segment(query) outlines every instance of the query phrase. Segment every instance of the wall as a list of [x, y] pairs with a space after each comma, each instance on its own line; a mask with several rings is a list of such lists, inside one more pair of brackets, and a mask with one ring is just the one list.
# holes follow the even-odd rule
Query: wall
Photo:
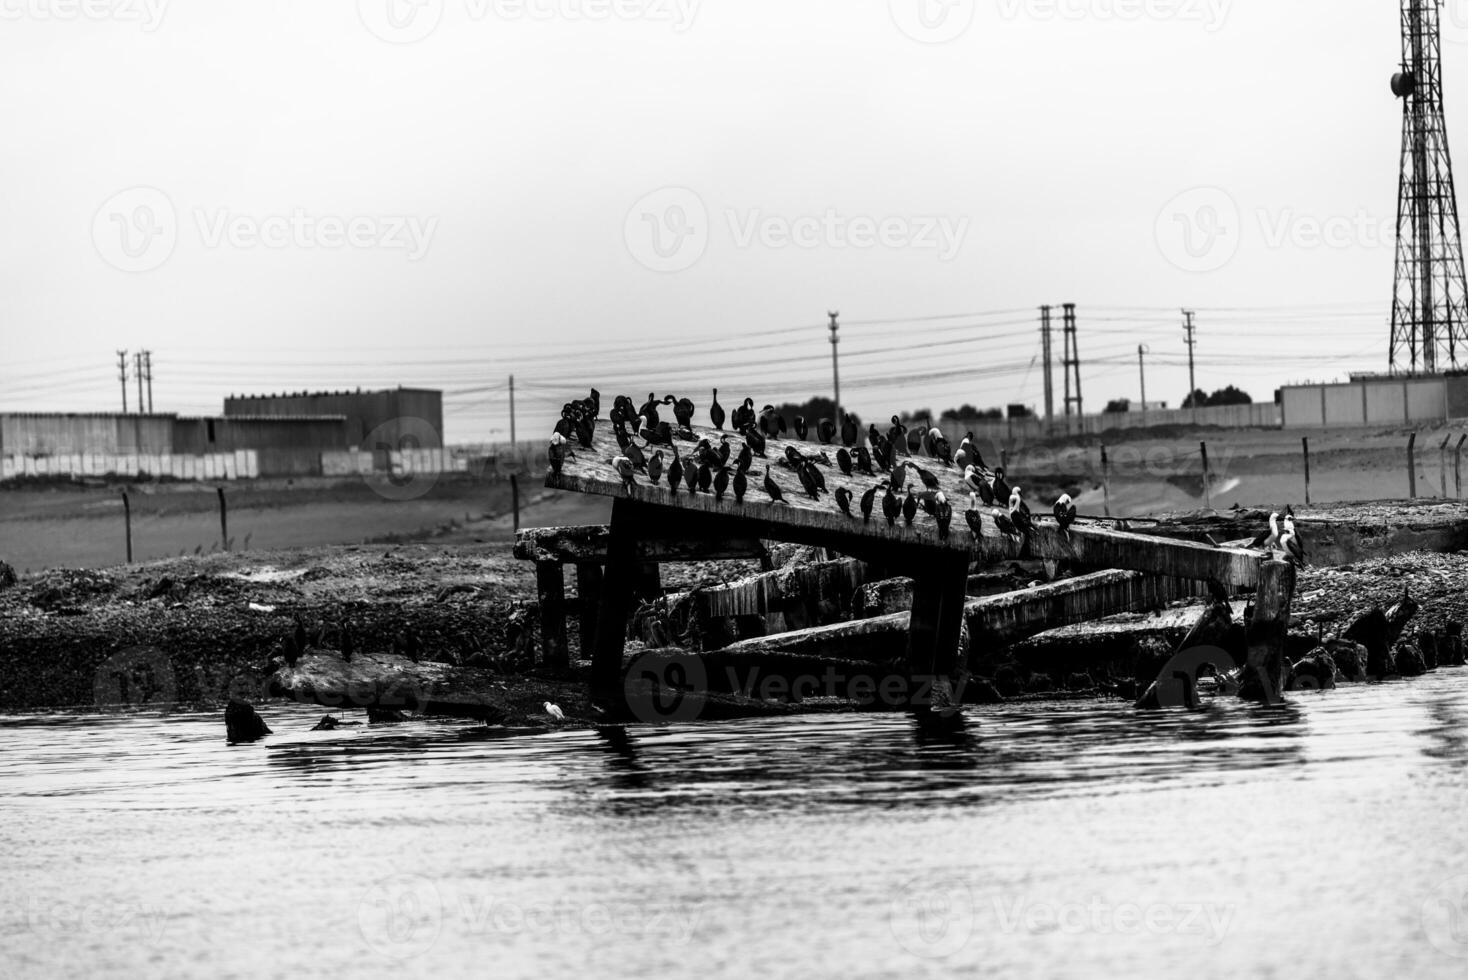
[[[1197, 425], [1228, 427], [1278, 427], [1280, 423], [1280, 407], [1270, 403], [1189, 410], [1174, 410], [1099, 414], [1067, 418], [1060, 415], [1048, 428], [1043, 419], [1035, 418], [1002, 421], [961, 419], [938, 424], [952, 436], [971, 431], [980, 442], [1012, 441], [1068, 435], [1098, 435], [1108, 431], [1170, 425]], [[883, 420], [878, 425], [885, 431], [889, 423]]]
[[50, 455], [0, 454], [0, 480], [24, 476], [128, 476], [169, 477], [185, 480], [229, 480], [258, 477], [260, 473], [259, 461], [254, 451], [243, 450], [235, 452], [194, 455], [179, 455], [168, 453], [118, 454], [112, 453], [83, 453]]
[[170, 451], [172, 444], [173, 415], [124, 415], [113, 413], [0, 413], [0, 453], [39, 456], [62, 454], [98, 453], [119, 454], [140, 452], [161, 453]]
[[377, 391], [300, 393], [296, 394], [230, 397], [223, 403], [226, 417], [247, 416], [309, 416], [336, 415], [345, 417], [345, 447], [373, 448], [368, 442], [388, 447], [383, 451], [420, 448], [443, 448], [442, 392], [436, 390], [399, 388]]
[[175, 451], [187, 453], [221, 452], [239, 449], [320, 451], [345, 449], [348, 445], [345, 416], [302, 417], [243, 416], [219, 418], [179, 418], [174, 425], [173, 444]]
[[1371, 378], [1347, 384], [1289, 386], [1283, 389], [1284, 425], [1288, 428], [1383, 426], [1402, 425], [1417, 422], [1438, 422], [1449, 418], [1468, 417], [1468, 379], [1432, 377], [1428, 378]]

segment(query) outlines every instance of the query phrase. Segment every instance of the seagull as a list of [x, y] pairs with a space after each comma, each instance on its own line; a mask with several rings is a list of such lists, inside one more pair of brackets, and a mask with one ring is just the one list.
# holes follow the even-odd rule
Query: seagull
[[557, 705], [548, 701], [543, 703], [543, 707], [546, 713], [555, 721], [562, 722], [566, 720], [563, 710]]
[[1271, 512], [1269, 519], [1269, 529], [1259, 534], [1251, 543], [1250, 548], [1255, 549], [1261, 549], [1271, 551], [1278, 549], [1280, 541], [1279, 512]]

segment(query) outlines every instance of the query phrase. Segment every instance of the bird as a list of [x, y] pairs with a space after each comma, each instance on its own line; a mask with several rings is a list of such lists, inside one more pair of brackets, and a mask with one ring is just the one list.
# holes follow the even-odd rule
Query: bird
[[684, 468], [684, 483], [687, 489], [690, 494], [696, 494], [699, 482], [699, 472], [707, 464], [701, 464], [698, 468], [690, 464]]
[[620, 477], [625, 489], [630, 493], [635, 481], [635, 471], [631, 460], [625, 456], [617, 456], [612, 460], [612, 464]]
[[730, 481], [730, 473], [727, 467], [720, 467], [713, 479], [713, 485], [716, 499], [721, 501], [728, 489]]
[[756, 415], [752, 398], [746, 397], [741, 405], [736, 408], [731, 418], [731, 427], [737, 431], [742, 430], [747, 427], [755, 425], [756, 421]]
[[913, 464], [907, 466], [915, 472], [925, 487], [930, 490], [937, 490], [942, 483], [936, 475]]
[[937, 524], [939, 539], [945, 541], [949, 538], [952, 515], [952, 508], [944, 494], [940, 490], [936, 496], [933, 515]]
[[965, 518], [976, 541], [982, 539], [982, 519], [978, 510], [978, 498], [976, 493], [970, 492], [970, 507], [965, 513]]
[[901, 506], [896, 495], [888, 483], [882, 504], [883, 514], [890, 528], [894, 525], [901, 510]]
[[907, 526], [911, 527], [917, 513], [919, 505], [912, 487], [909, 487], [906, 499], [903, 502], [902, 510], [903, 516]]
[[851, 510], [852, 495], [849, 489], [843, 486], [838, 488], [835, 492], [835, 499], [839, 509], [848, 517], [854, 516]]
[[623, 449], [623, 456], [629, 460], [634, 468], [645, 471], [647, 470], [647, 459], [642, 449], [633, 441], [629, 439], [628, 443]]
[[772, 502], [776, 502], [781, 503], [785, 502], [781, 489], [771, 477], [768, 466], [765, 468], [763, 488], [766, 494], [771, 498]]
[[798, 439], [802, 441], [807, 441], [808, 431], [808, 425], [806, 419], [800, 415], [795, 415], [793, 427]]
[[549, 447], [549, 460], [552, 471], [556, 477], [560, 477], [566, 457], [569, 453], [569, 441], [563, 433], [556, 431], [552, 436]]
[[824, 444], [830, 444], [834, 441], [836, 434], [836, 427], [834, 422], [829, 418], [821, 418], [817, 424], [817, 432], [820, 442]]
[[667, 403], [667, 399], [659, 400], [654, 393], [649, 392], [648, 399], [637, 413], [645, 419], [647, 428], [655, 428], [659, 423], [660, 419], [658, 405]]
[[705, 462], [698, 469], [696, 476], [696, 480], [699, 491], [706, 493], [710, 492], [713, 480], [713, 472], [709, 463]]
[[997, 512], [993, 515], [996, 526], [1003, 535], [1010, 536], [1019, 536], [1020, 533], [1011, 517], [1001, 512]]
[[874, 485], [865, 492], [860, 501], [860, 508], [863, 518], [863, 524], [870, 523], [871, 516], [874, 509], [874, 505], [875, 497], [880, 485]]
[[1005, 479], [1005, 470], [1003, 466], [995, 467], [992, 483], [992, 488], [996, 501], [1007, 501], [1011, 494], [1011, 488]]
[[543, 704], [544, 712], [557, 722], [562, 722], [566, 721], [564, 712], [559, 706], [546, 700]]
[[910, 449], [907, 439], [907, 428], [901, 422], [899, 416], [894, 414], [891, 418], [892, 425], [888, 433], [888, 438], [894, 449], [900, 449], [907, 456], [911, 455]]
[[718, 401], [716, 387], [713, 390], [713, 399], [709, 411], [710, 418], [716, 429], [723, 431], [726, 415], [725, 411]]
[[676, 446], [673, 446], [674, 458], [667, 471], [669, 485], [673, 495], [677, 495], [683, 472], [683, 465]]
[[982, 466], [982, 458], [975, 445], [973, 431], [968, 431], [962, 441], [959, 448], [954, 457], [956, 464], [962, 467], [975, 466]]
[[846, 413], [842, 413], [843, 417], [841, 428], [841, 436], [843, 444], [848, 447], [856, 447], [859, 436], [859, 431], [855, 419]]
[[1278, 550], [1280, 539], [1279, 512], [1271, 512], [1269, 519], [1269, 528], [1255, 537], [1249, 546], [1253, 549], [1260, 549], [1270, 551]]
[[662, 474], [664, 470], [664, 456], [662, 451], [658, 450], [648, 462], [647, 467], [647, 471], [650, 483], [656, 485], [660, 482]]
[[732, 453], [732, 449], [728, 441], [728, 436], [721, 436], [719, 444], [716, 450], [720, 467], [726, 465]]
[[843, 447], [837, 450], [837, 461], [838, 467], [845, 476], [852, 476], [853, 468], [851, 453]]
[[1075, 521], [1077, 514], [1077, 509], [1070, 495], [1066, 492], [1058, 498], [1053, 506], [1053, 510], [1060, 529], [1068, 535], [1068, 529]]
[[1284, 529], [1279, 542], [1280, 549], [1284, 551], [1288, 560], [1300, 567], [1306, 566], [1307, 562], [1303, 544], [1295, 527], [1292, 517], [1287, 516], [1284, 521]]
[[819, 491], [824, 492], [828, 492], [828, 487], [824, 476], [816, 465], [814, 460], [805, 460], [803, 464], [803, 468], [808, 471], [813, 482]]
[[811, 470], [814, 468], [808, 464], [802, 464], [798, 469], [798, 475], [803, 488], [810, 497], [815, 500], [819, 500], [819, 490]]
[[953, 465], [953, 456], [951, 444], [938, 427], [932, 427], [928, 433], [929, 455], [941, 461], [946, 465]]
[[1011, 492], [1009, 503], [1010, 519], [1019, 532], [1027, 537], [1033, 528], [1033, 524], [1028, 506], [1022, 500], [1020, 488], [1014, 487]]
[[742, 504], [748, 486], [747, 467], [743, 467], [736, 470], [733, 480], [733, 488], [736, 502]]
[[765, 457], [766, 453], [766, 439], [752, 423], [741, 429], [745, 439], [746, 445], [750, 447], [754, 455]]
[[895, 490], [900, 492], [904, 487], [907, 477], [907, 471], [910, 464], [904, 462], [894, 465], [892, 471], [891, 482]]
[[741, 448], [740, 452], [736, 458], [736, 470], [740, 472], [747, 472], [751, 466], [753, 455], [749, 446], [746, 442]]
[[691, 429], [695, 406], [691, 399], [684, 397], [675, 403], [673, 409], [675, 417], [680, 428]]
[[783, 416], [776, 412], [774, 406], [766, 404], [761, 411], [758, 421], [758, 425], [762, 433], [769, 439], [776, 439], [786, 431], [786, 426]]

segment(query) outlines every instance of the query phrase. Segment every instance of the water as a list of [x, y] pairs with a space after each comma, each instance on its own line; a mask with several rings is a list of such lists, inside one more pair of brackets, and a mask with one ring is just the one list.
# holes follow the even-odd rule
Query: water
[[[221, 715], [15, 716], [0, 719], [0, 973], [6, 976], [493, 976], [497, 977], [910, 976], [1455, 977], [1468, 976], [1468, 671], [1300, 697], [1288, 711], [1218, 703], [1204, 714], [1138, 714], [1120, 703], [972, 710], [966, 734], [927, 737], [905, 717], [817, 717], [682, 728], [504, 738], [468, 727], [411, 725], [311, 743], [285, 733], [266, 745], [225, 747]], [[277, 733], [304, 732], [315, 711], [267, 708]]]

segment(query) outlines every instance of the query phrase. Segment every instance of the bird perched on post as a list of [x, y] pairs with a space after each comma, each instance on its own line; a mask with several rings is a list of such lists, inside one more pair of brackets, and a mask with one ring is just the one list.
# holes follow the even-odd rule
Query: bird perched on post
[[742, 503], [748, 487], [747, 467], [737, 468], [733, 480], [733, 487], [736, 503]]
[[710, 418], [716, 429], [723, 431], [726, 416], [725, 410], [718, 401], [717, 394], [717, 388], [714, 388], [712, 403], [709, 410]]
[[1068, 535], [1068, 529], [1075, 521], [1077, 514], [1077, 509], [1070, 495], [1066, 493], [1061, 495], [1054, 504], [1053, 509], [1057, 522], [1061, 530]]
[[736, 459], [735, 469], [740, 472], [746, 472], [751, 468], [753, 455], [749, 446], [746, 442], [742, 447]]
[[929, 431], [927, 437], [927, 451], [930, 456], [941, 461], [946, 465], [952, 465], [953, 457], [951, 445], [941, 430], [933, 426]]
[[986, 506], [994, 506], [995, 500], [993, 491], [988, 481], [974, 464], [970, 464], [965, 467], [964, 476], [964, 483], [969, 489], [971, 493], [975, 493], [982, 498]]
[[560, 477], [565, 460], [570, 453], [569, 441], [563, 433], [556, 431], [551, 438], [548, 453], [551, 470], [556, 477]]
[[837, 462], [839, 470], [846, 476], [851, 476], [853, 471], [853, 465], [851, 453], [843, 447], [837, 450]]
[[625, 455], [616, 457], [610, 462], [618, 474], [626, 491], [630, 493], [635, 481], [635, 472], [632, 461]]
[[895, 522], [901, 511], [901, 505], [891, 486], [887, 484], [882, 504], [883, 514], [887, 521], [889, 527], [895, 526]]
[[793, 427], [798, 439], [802, 441], [807, 441], [808, 431], [808, 424], [806, 420], [803, 416], [795, 415]]
[[730, 473], [728, 467], [720, 467], [715, 474], [713, 480], [713, 486], [716, 499], [721, 502], [728, 489], [730, 481]]
[[673, 407], [675, 418], [679, 427], [683, 429], [691, 429], [693, 417], [696, 409], [692, 400], [685, 397], [677, 401]]
[[656, 485], [660, 482], [662, 474], [664, 470], [664, 456], [662, 451], [658, 450], [648, 462], [647, 469], [650, 484]]
[[1020, 487], [1016, 487], [1011, 490], [1009, 503], [1010, 519], [1018, 531], [1027, 537], [1033, 529], [1033, 524], [1028, 506], [1022, 500]]
[[872, 465], [872, 459], [869, 450], [863, 446], [855, 447], [853, 455], [855, 467], [858, 471], [872, 476], [876, 475]]
[[902, 512], [906, 525], [910, 528], [912, 525], [918, 510], [918, 501], [915, 495], [913, 488], [909, 486], [907, 495], [902, 506]]
[[841, 436], [843, 444], [848, 447], [856, 447], [859, 436], [859, 432], [856, 421], [848, 414], [843, 412], [842, 414], [843, 418], [841, 426]]
[[978, 498], [976, 493], [969, 493], [970, 501], [970, 507], [965, 513], [965, 518], [976, 542], [982, 539], [982, 519], [978, 509]]
[[668, 477], [668, 482], [673, 495], [676, 496], [681, 482], [683, 471], [683, 464], [675, 444], [673, 448], [674, 458], [667, 471]]
[[735, 431], [740, 431], [747, 427], [753, 427], [756, 422], [756, 415], [752, 398], [746, 397], [741, 405], [737, 406], [731, 418], [731, 426]]
[[740, 429], [745, 439], [745, 443], [756, 456], [766, 457], [766, 439], [752, 423]]
[[992, 488], [996, 501], [1006, 501], [1010, 498], [1012, 489], [1005, 479], [1005, 470], [1003, 466], [995, 467], [992, 483]]
[[646, 471], [647, 467], [647, 459], [641, 448], [635, 442], [630, 439], [624, 447], [622, 455], [627, 458], [635, 469]]
[[838, 488], [835, 492], [835, 499], [839, 509], [848, 517], [853, 517], [851, 509], [852, 495], [849, 489], [843, 486]]
[[771, 477], [767, 466], [764, 473], [763, 487], [766, 494], [770, 497], [772, 502], [779, 503], [785, 503], [782, 490]]
[[1269, 526], [1267, 530], [1261, 532], [1251, 543], [1250, 548], [1255, 549], [1261, 549], [1269, 551], [1278, 550], [1280, 539], [1279, 512], [1271, 512], [1269, 519]]
[[974, 443], [974, 432], [968, 431], [954, 456], [954, 461], [959, 467], [966, 468], [970, 466], [983, 467], [982, 458]]
[[817, 424], [817, 434], [821, 443], [826, 444], [831, 444], [834, 440], [837, 432], [835, 423], [829, 418], [821, 418]]
[[902, 424], [898, 415], [894, 414], [891, 418], [892, 425], [888, 432], [888, 439], [893, 447], [894, 454], [899, 451], [910, 457], [911, 453], [907, 437], [907, 427]]
[[1284, 519], [1283, 530], [1280, 537], [1279, 544], [1280, 549], [1284, 551], [1288, 560], [1298, 566], [1303, 567], [1308, 564], [1303, 543], [1294, 524], [1293, 517], [1288, 515]]
[[865, 492], [861, 498], [860, 503], [860, 508], [862, 515], [864, 524], [869, 524], [874, 508], [875, 497], [880, 485], [874, 485]]
[[945, 495], [940, 490], [936, 497], [934, 507], [934, 516], [938, 529], [939, 540], [945, 541], [949, 538], [952, 515], [952, 508]]

